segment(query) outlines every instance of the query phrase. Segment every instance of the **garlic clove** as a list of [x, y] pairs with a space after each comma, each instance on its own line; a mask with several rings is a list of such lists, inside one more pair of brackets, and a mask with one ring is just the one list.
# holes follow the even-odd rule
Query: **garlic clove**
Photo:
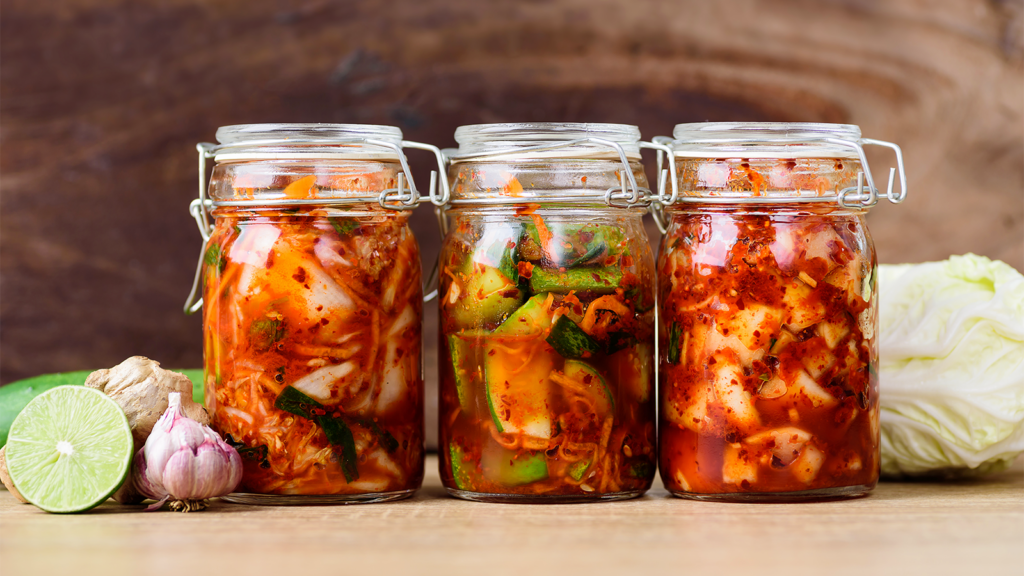
[[168, 494], [177, 499], [202, 499], [208, 497], [197, 494], [196, 486], [198, 473], [196, 456], [189, 447], [184, 447], [172, 455], [164, 468], [162, 476], [163, 485]]
[[229, 461], [215, 443], [208, 441], [199, 447], [195, 456], [197, 473], [194, 480], [192, 490], [192, 498], [199, 498], [203, 499], [218, 495], [223, 494], [227, 478], [229, 474]]

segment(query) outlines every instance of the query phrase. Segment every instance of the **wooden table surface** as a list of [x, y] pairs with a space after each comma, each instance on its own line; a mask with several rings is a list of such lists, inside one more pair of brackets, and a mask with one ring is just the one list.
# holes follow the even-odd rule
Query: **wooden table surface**
[[446, 497], [436, 472], [437, 458], [430, 456], [425, 486], [414, 498], [397, 503], [330, 507], [257, 507], [215, 502], [204, 513], [144, 513], [109, 502], [87, 514], [53, 515], [17, 502], [9, 493], [0, 490], [0, 567], [4, 576], [26, 575], [209, 574], [484, 574], [488, 575], [692, 573], [799, 574], [894, 574], [1021, 575], [1024, 568], [1024, 461], [1018, 460], [1013, 470], [978, 481], [934, 483], [882, 483], [868, 498], [837, 502], [794, 504], [724, 504], [688, 501], [669, 497], [659, 482], [647, 496], [633, 501], [576, 505], [502, 505], [465, 502]]

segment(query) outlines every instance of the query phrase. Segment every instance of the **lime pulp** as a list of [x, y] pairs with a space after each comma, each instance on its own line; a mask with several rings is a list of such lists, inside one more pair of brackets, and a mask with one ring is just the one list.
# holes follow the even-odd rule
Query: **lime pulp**
[[108, 498], [123, 482], [129, 473], [133, 450], [131, 431], [124, 413], [118, 404], [98, 390], [77, 386], [58, 386], [36, 397], [18, 414], [11, 427], [6, 450], [8, 470], [13, 483], [27, 500], [44, 510], [57, 513], [78, 512], [93, 508]]

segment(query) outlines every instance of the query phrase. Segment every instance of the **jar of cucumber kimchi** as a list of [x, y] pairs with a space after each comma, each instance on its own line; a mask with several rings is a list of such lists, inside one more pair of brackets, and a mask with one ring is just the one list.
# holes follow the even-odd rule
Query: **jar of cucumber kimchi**
[[[203, 309], [206, 406], [214, 427], [243, 456], [244, 472], [238, 491], [226, 498], [235, 502], [277, 504], [341, 503], [391, 500], [410, 496], [422, 483], [424, 457], [423, 382], [421, 359], [421, 271], [418, 245], [408, 225], [409, 211], [419, 199], [405, 160], [401, 130], [385, 126], [310, 124], [261, 124], [220, 127], [217, 145], [200, 145], [200, 197], [192, 206], [205, 238], [196, 284], [186, 310]], [[208, 190], [204, 184], [206, 158], [215, 160]], [[192, 304], [201, 286], [202, 301]]]
[[667, 490], [679, 497], [723, 500], [788, 500], [848, 497], [866, 494], [875, 486], [879, 473], [879, 432], [876, 257], [864, 216], [880, 196], [862, 150], [865, 144], [881, 144], [896, 150], [901, 182], [900, 194], [893, 194], [893, 171], [885, 197], [898, 203], [906, 193], [899, 148], [891, 144], [862, 138], [858, 126], [825, 124], [706, 123], [677, 125], [670, 141], [671, 196], [665, 186], [660, 201], [667, 226], [658, 259], [660, 339], [660, 467]]
[[655, 410], [653, 394], [655, 313], [654, 261], [642, 223], [650, 195], [640, 161], [638, 128], [626, 125], [541, 123], [462, 126], [454, 133], [460, 148], [449, 154], [451, 193], [440, 257], [440, 474], [447, 492], [464, 499], [495, 502], [564, 502], [620, 499], [638, 496], [651, 486], [656, 461]]

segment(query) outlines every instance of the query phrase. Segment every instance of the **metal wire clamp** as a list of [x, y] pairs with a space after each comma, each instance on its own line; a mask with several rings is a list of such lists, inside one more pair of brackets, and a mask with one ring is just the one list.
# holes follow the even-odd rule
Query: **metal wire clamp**
[[[433, 152], [437, 161], [439, 170], [445, 170], [443, 157], [439, 148], [429, 144], [402, 140], [400, 146], [392, 142], [369, 138], [304, 138], [300, 139], [275, 139], [253, 140], [235, 144], [217, 145], [210, 143], [197, 143], [199, 183], [198, 198], [191, 201], [189, 210], [196, 222], [203, 241], [191, 290], [183, 309], [186, 315], [194, 314], [203, 306], [203, 300], [197, 296], [200, 288], [203, 264], [211, 233], [210, 210], [215, 207], [243, 207], [247, 206], [280, 207], [308, 205], [329, 206], [344, 206], [376, 201], [383, 209], [402, 211], [415, 209], [425, 199], [419, 194], [403, 148], [419, 149]], [[232, 149], [273, 146], [322, 145], [326, 146], [365, 145], [385, 148], [394, 153], [400, 164], [402, 171], [398, 174], [396, 187], [383, 190], [376, 196], [358, 196], [356, 190], [349, 196], [338, 198], [308, 199], [236, 200], [215, 201], [207, 197], [206, 161]], [[231, 160], [289, 158], [300, 159], [331, 158], [337, 155], [328, 153], [308, 153], [300, 152], [290, 154], [258, 152], [236, 153], [230, 155]], [[436, 171], [432, 171], [428, 197], [433, 203], [435, 198], [448, 198], [450, 194], [446, 177], [442, 180], [442, 192], [439, 196], [436, 191], [438, 180]], [[404, 184], [408, 178], [408, 187]]]
[[[902, 152], [899, 146], [889, 142], [864, 138], [853, 140], [834, 138], [797, 139], [787, 138], [730, 138], [687, 140], [686, 146], [701, 145], [756, 143], [779, 144], [799, 144], [826, 143], [854, 149], [863, 169], [858, 172], [858, 185], [841, 189], [836, 195], [799, 197], [789, 196], [768, 197], [764, 196], [738, 198], [734, 197], [680, 196], [674, 171], [676, 156], [672, 146], [680, 142], [667, 137], [655, 137], [653, 142], [663, 146], [669, 150], [659, 149], [658, 158], [659, 177], [658, 182], [659, 191], [655, 208], [655, 219], [664, 234], [664, 216], [656, 212], [677, 202], [709, 204], [777, 204], [834, 201], [841, 207], [851, 209], [868, 208], [876, 205], [880, 196], [864, 151], [864, 145], [875, 145], [891, 148], [896, 155], [897, 167], [890, 169], [887, 187], [884, 195], [891, 203], [900, 204], [906, 197], [907, 191], [906, 176]], [[661, 165], [666, 156], [669, 160], [673, 189], [670, 197], [665, 196], [666, 186], [663, 179], [667, 176]], [[897, 169], [899, 174], [900, 189], [898, 193], [894, 192]]]

